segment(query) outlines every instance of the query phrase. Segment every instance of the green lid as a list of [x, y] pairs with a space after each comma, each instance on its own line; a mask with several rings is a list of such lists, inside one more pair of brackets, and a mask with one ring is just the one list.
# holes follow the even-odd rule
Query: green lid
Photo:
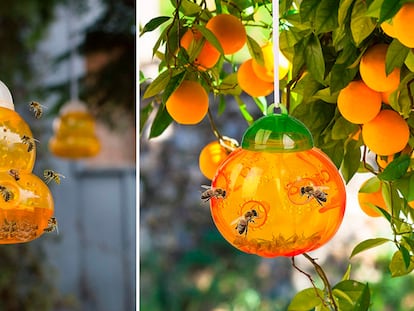
[[314, 145], [312, 136], [310, 132], [303, 123], [295, 118], [290, 116], [285, 113], [280, 114], [273, 114], [262, 117], [254, 122], [247, 130], [244, 134], [241, 145], [243, 149], [254, 151], [277, 152], [297, 152], [311, 149]]

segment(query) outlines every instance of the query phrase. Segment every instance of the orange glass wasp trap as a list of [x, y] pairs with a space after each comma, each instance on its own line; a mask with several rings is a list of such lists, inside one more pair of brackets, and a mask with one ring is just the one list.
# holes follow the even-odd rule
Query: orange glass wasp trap
[[72, 100], [65, 104], [60, 111], [60, 116], [54, 120], [53, 129], [54, 127], [54, 135], [49, 141], [49, 149], [54, 155], [62, 158], [73, 159], [92, 157], [98, 154], [100, 150], [100, 143], [95, 133], [95, 121], [91, 114], [87, 111], [86, 106], [83, 102], [76, 100]]
[[0, 185], [0, 244], [6, 244], [26, 242], [33, 240], [43, 234], [54, 211], [54, 202], [50, 191], [46, 184], [32, 172], [36, 156], [36, 142], [28, 125], [15, 110], [10, 98], [2, 95], [8, 93], [0, 89]]
[[242, 251], [265, 257], [292, 256], [317, 249], [331, 239], [341, 224], [345, 210], [346, 196], [344, 183], [336, 167], [322, 151], [314, 147], [312, 135], [306, 127], [298, 120], [285, 114], [276, 114], [261, 117], [249, 127], [243, 137], [241, 147], [232, 152], [218, 169], [212, 181], [212, 189], [221, 189], [225, 191], [225, 196], [211, 197], [210, 206], [213, 220], [219, 231], [230, 244]]

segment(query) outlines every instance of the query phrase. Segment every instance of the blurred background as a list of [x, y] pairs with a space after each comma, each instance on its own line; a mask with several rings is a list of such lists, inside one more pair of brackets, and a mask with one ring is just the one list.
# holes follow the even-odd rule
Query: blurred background
[[[0, 52], [1, 81], [5, 83], [13, 96], [15, 109], [29, 125], [37, 142], [37, 157], [33, 173], [42, 178], [44, 169], [51, 169], [63, 175], [60, 186], [53, 182], [49, 184], [55, 202], [55, 215], [58, 221], [58, 234], [52, 231], [29, 243], [0, 246], [0, 310], [134, 310], [136, 306], [136, 233], [135, 219], [136, 211], [136, 137], [135, 133], [136, 77], [136, 5], [134, 0], [24, 0], [0, 3], [0, 39], [3, 43]], [[70, 100], [83, 100], [96, 123], [96, 133], [101, 145], [100, 153], [92, 158], [73, 160], [55, 157], [48, 148], [48, 142], [54, 133], [53, 122], [62, 106]], [[34, 117], [28, 106], [31, 101], [36, 101], [44, 106], [43, 115], [39, 120]]]
[[[151, 311], [165, 310], [214, 311], [286, 310], [293, 295], [300, 290], [312, 286], [304, 275], [293, 269], [290, 258], [284, 257], [269, 259], [243, 253], [234, 248], [221, 237], [212, 221], [208, 204], [203, 204], [200, 199], [201, 185], [211, 183], [199, 172], [198, 157], [203, 146], [216, 139], [206, 118], [197, 126], [185, 126], [174, 123], [160, 136], [149, 140], [149, 128], [145, 125], [139, 135], [139, 171], [140, 208], [139, 227], [139, 276], [140, 310]], [[388, 267], [394, 248], [383, 246], [367, 251], [349, 260], [353, 248], [362, 240], [377, 237], [392, 237], [389, 226], [382, 218], [370, 218], [360, 209], [357, 199], [357, 192], [362, 183], [369, 178], [370, 174], [357, 174], [347, 186], [347, 207], [342, 225], [334, 238], [320, 249], [310, 253], [325, 270], [332, 285], [338, 282], [351, 264], [351, 278], [368, 283], [372, 293], [373, 310], [414, 310], [413, 277], [391, 278]], [[222, 135], [232, 137], [240, 141], [248, 125], [240, 113], [238, 104], [229, 99], [225, 111], [217, 118], [218, 102], [210, 98], [212, 112]], [[156, 32], [143, 34], [138, 40], [139, 69], [142, 77], [141, 94], [145, 88], [157, 75], [158, 63], [152, 56], [152, 49], [158, 37]], [[151, 18], [164, 15], [171, 17], [173, 10], [169, 1], [140, 2], [138, 10], [139, 27], [143, 27]], [[312, 268], [303, 257], [298, 256], [295, 261], [297, 265], [313, 276], [317, 284], [323, 285], [312, 272]], [[248, 98], [244, 98], [250, 113], [256, 118], [260, 116], [260, 111]], [[140, 109], [145, 108], [149, 101], [140, 98]]]

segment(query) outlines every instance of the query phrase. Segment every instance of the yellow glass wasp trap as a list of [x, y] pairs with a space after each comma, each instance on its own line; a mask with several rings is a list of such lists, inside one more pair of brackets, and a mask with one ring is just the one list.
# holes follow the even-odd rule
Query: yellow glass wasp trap
[[36, 156], [36, 142], [28, 125], [14, 109], [13, 103], [4, 96], [4, 92], [0, 89], [0, 194], [0, 244], [6, 244], [26, 242], [33, 240], [43, 234], [54, 211], [54, 202], [50, 191], [46, 184], [32, 172]]
[[76, 159], [92, 157], [98, 154], [100, 150], [100, 143], [95, 133], [95, 121], [91, 114], [87, 110], [85, 104], [79, 101], [70, 101], [61, 108], [60, 116], [54, 120], [53, 129], [54, 127], [54, 135], [49, 141], [49, 149], [55, 156], [70, 159]]
[[337, 231], [342, 221], [345, 209], [346, 197], [344, 183], [336, 167], [325, 154], [314, 146], [311, 133], [301, 122], [285, 114], [276, 114], [260, 118], [248, 128], [243, 137], [241, 147], [232, 152], [218, 169], [211, 185], [212, 189], [220, 189], [225, 192], [225, 196], [211, 197], [210, 206], [213, 220], [219, 231], [230, 244], [242, 251], [266, 257], [293, 256], [316, 249], [330, 240]]

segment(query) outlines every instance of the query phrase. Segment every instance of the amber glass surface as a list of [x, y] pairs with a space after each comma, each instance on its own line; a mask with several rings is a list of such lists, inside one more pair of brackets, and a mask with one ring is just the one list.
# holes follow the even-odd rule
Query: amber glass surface
[[33, 139], [32, 133], [27, 123], [14, 111], [6, 108], [0, 107], [0, 171], [7, 171], [12, 168], [21, 171], [31, 172], [34, 165], [36, 154], [36, 143]]
[[[252, 151], [239, 148], [232, 153], [220, 166], [212, 182], [212, 187], [224, 189], [227, 195], [224, 199], [212, 198], [210, 207], [213, 219], [218, 229], [226, 240], [241, 251], [256, 254], [264, 257], [293, 256], [316, 249], [330, 240], [337, 231], [342, 221], [345, 209], [346, 198], [344, 184], [336, 168], [327, 156], [315, 147], [305, 151], [289, 153], [263, 152]], [[326, 202], [319, 201], [312, 195], [302, 194], [301, 187], [310, 187], [321, 190], [326, 193]], [[239, 233], [236, 226], [245, 220], [245, 213], [254, 209], [257, 213], [257, 217], [252, 218], [253, 222], [248, 222], [247, 232]]]
[[[38, 237], [44, 233], [44, 229], [47, 227], [49, 218], [53, 216], [54, 206], [53, 199], [50, 190], [42, 180], [32, 173], [20, 173], [20, 178], [17, 182], [8, 172], [0, 172], [0, 186], [2, 186], [0, 192], [0, 244], [6, 244], [26, 242], [30, 241]], [[5, 200], [5, 192], [12, 196]]]

